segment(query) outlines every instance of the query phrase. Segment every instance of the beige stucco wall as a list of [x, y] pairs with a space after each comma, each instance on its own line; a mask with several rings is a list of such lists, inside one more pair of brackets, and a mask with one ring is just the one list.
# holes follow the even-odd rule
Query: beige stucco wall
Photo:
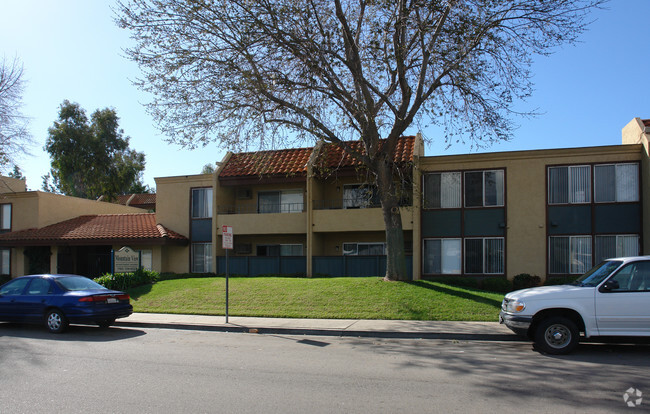
[[650, 255], [650, 141], [650, 133], [646, 133], [643, 121], [639, 118], [633, 118], [622, 130], [622, 144], [638, 144], [643, 146], [641, 176], [642, 191], [643, 213], [643, 254]]
[[96, 201], [38, 191], [31, 191], [27, 192], [9, 193], [0, 195], [0, 203], [12, 203], [12, 231], [43, 227], [83, 215], [96, 214], [117, 214], [142, 213], [141, 209], [105, 202]]
[[26, 181], [9, 177], [4, 176], [0, 176], [0, 194], [8, 193], [21, 192], [26, 192]]
[[[543, 278], [546, 274], [547, 243], [546, 214], [546, 167], [550, 165], [568, 165], [612, 162], [637, 161], [641, 159], [641, 145], [623, 145], [598, 147], [528, 151], [433, 157], [425, 157], [420, 160], [421, 173], [441, 171], [463, 171], [493, 169], [505, 169], [506, 245], [506, 267], [507, 277], [511, 279], [517, 274], [526, 273], [538, 275]], [[421, 269], [421, 261], [415, 265]]]
[[212, 174], [200, 174], [195, 175], [155, 178], [157, 195], [156, 196], [156, 217], [158, 222], [168, 228], [184, 236], [189, 237], [190, 229], [190, 220], [191, 188], [212, 187]]

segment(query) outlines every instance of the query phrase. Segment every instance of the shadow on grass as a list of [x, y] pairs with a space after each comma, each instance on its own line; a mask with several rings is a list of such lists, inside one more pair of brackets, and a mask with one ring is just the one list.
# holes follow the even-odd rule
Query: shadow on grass
[[484, 297], [470, 292], [464, 291], [460, 291], [434, 284], [429, 282], [421, 281], [410, 281], [409, 284], [424, 288], [438, 292], [443, 294], [450, 295], [469, 300], [485, 304], [499, 308], [501, 305], [501, 301]]
[[147, 294], [152, 291], [153, 285], [154, 284], [146, 284], [148, 285], [143, 285], [128, 289], [126, 292], [128, 293], [132, 300], [136, 300], [142, 296]]

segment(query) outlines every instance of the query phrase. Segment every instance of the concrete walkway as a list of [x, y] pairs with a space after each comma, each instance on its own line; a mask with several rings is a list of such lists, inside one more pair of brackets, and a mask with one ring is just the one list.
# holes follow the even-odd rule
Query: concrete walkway
[[330, 319], [259, 318], [253, 317], [230, 317], [227, 324], [224, 316], [188, 315], [141, 313], [134, 313], [130, 317], [116, 320], [116, 326], [131, 327], [213, 331], [269, 334], [312, 335], [354, 337], [404, 338], [481, 340], [502, 341], [515, 341], [520, 339], [507, 328], [497, 322], [410, 321], [384, 320]]

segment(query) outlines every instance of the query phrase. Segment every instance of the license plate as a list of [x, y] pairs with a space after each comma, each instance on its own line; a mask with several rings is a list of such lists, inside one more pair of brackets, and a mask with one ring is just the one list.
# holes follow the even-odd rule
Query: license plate
[[107, 298], [107, 303], [111, 304], [112, 303], [119, 303], [119, 300], [115, 298]]

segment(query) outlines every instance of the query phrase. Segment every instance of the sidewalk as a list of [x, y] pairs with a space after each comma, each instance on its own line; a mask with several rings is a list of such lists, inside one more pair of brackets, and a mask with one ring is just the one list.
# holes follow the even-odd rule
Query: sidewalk
[[521, 340], [504, 326], [496, 322], [412, 321], [382, 320], [330, 319], [257, 318], [253, 317], [229, 317], [229, 323], [226, 324], [224, 316], [186, 315], [166, 314], [135, 313], [127, 318], [117, 320], [115, 326], [139, 328], [154, 328], [266, 334], [306, 335], [351, 337], [404, 338], [514, 341]]

